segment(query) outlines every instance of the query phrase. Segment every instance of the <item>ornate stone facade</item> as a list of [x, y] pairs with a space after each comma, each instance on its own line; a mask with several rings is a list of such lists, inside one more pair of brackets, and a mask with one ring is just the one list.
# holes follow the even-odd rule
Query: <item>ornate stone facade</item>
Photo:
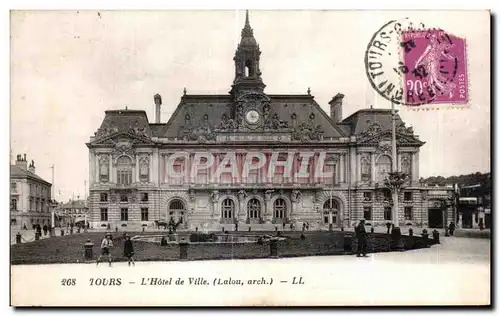
[[[336, 94], [330, 103], [331, 111], [330, 116], [321, 108], [309, 91], [303, 95], [269, 95], [265, 93], [260, 66], [260, 49], [255, 39], [247, 16], [240, 43], [235, 54], [235, 76], [229, 95], [190, 95], [185, 91], [177, 108], [166, 124], [150, 124], [144, 111], [126, 110], [107, 111], [101, 126], [87, 144], [90, 155], [90, 200], [91, 224], [96, 227], [140, 227], [144, 224], [149, 226], [175, 219], [181, 228], [207, 230], [231, 229], [237, 222], [241, 230], [249, 227], [273, 230], [277, 226], [293, 224], [299, 230], [305, 222], [312, 230], [353, 225], [363, 217], [372, 225], [383, 225], [392, 220], [389, 216], [392, 202], [384, 181], [393, 163], [409, 177], [401, 192], [399, 215], [401, 222], [417, 225], [429, 225], [428, 209], [437, 209], [427, 197], [429, 189], [419, 182], [419, 149], [424, 144], [396, 114], [397, 132], [397, 161], [392, 162], [391, 129], [392, 116], [389, 110], [373, 109], [360, 110], [346, 118], [341, 119], [343, 94]], [[161, 98], [157, 94], [154, 98], [158, 114]], [[181, 174], [182, 170], [189, 170], [190, 174]], [[233, 169], [223, 170], [229, 164]]]

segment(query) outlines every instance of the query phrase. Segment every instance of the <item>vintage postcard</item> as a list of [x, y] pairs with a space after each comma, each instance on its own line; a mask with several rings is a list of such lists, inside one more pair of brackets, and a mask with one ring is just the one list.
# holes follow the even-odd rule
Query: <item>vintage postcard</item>
[[490, 11], [299, 11], [273, 10], [179, 11], [16, 11], [10, 11], [11, 140], [10, 159], [10, 255], [11, 306], [384, 306], [491, 305], [491, 251], [490, 44]]

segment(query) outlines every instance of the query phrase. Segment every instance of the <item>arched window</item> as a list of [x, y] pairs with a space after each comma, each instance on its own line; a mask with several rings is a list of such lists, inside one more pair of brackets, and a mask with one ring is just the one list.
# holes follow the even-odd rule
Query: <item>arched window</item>
[[332, 198], [326, 200], [323, 205], [323, 209], [324, 223], [327, 224], [336, 224], [337, 222], [339, 209], [339, 205], [337, 201]]
[[405, 157], [402, 157], [401, 166], [401, 171], [404, 173], [408, 175], [411, 175], [411, 166], [412, 168], [411, 162], [411, 158], [407, 156], [403, 156]]
[[274, 217], [277, 219], [285, 219], [286, 217], [286, 203], [284, 199], [280, 198], [279, 198], [275, 200], [274, 205]]
[[247, 206], [248, 213], [248, 217], [251, 219], [258, 219], [260, 218], [261, 208], [261, 204], [259, 200], [255, 198], [253, 198], [249, 200]]
[[122, 156], [117, 159], [117, 183], [120, 184], [128, 184], [132, 183], [133, 165], [132, 161], [129, 157], [125, 156]]
[[234, 218], [234, 214], [235, 206], [234, 202], [232, 199], [226, 198], [226, 199], [222, 201], [221, 210], [223, 220], [224, 219], [230, 219]]
[[245, 64], [245, 75], [246, 77], [253, 76], [254, 74], [253, 64], [251, 60], [247, 60]]
[[371, 164], [368, 157], [362, 157], [361, 160], [361, 181], [366, 182], [371, 181]]
[[377, 176], [377, 180], [379, 181], [383, 181], [386, 177], [389, 172], [391, 172], [392, 165], [391, 160], [389, 156], [384, 155], [379, 157], [376, 164]]

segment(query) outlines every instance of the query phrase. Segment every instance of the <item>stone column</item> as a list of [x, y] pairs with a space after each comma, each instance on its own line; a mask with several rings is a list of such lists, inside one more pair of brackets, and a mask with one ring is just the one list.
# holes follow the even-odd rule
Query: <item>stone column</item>
[[349, 152], [350, 158], [349, 156], [350, 161], [349, 166], [350, 170], [350, 174], [349, 174], [351, 181], [352, 186], [355, 182], [355, 161], [355, 149], [351, 147], [350, 149], [349, 147]]
[[152, 153], [150, 153], [148, 158], [149, 166], [148, 182], [156, 182], [153, 180], [154, 170], [154, 161], [153, 157], [154, 157]]
[[113, 170], [113, 159], [112, 154], [109, 154], [109, 165], [108, 178], [108, 182], [116, 182], [116, 181]]
[[397, 158], [397, 171], [402, 171], [401, 167], [402, 155], [400, 151], [398, 151], [396, 156]]
[[345, 153], [341, 153], [340, 156], [340, 183], [345, 183], [345, 168], [346, 170], [345, 164], [346, 166], [345, 159]]
[[100, 157], [99, 155], [95, 155], [95, 181], [93, 182], [97, 183], [100, 182], [100, 165], [99, 161]]
[[298, 190], [293, 190], [290, 197], [291, 197], [291, 201], [292, 203], [290, 213], [290, 220], [295, 224], [297, 220], [297, 213], [300, 208], [300, 203], [302, 196], [301, 197], [301, 192]]
[[361, 182], [361, 168], [360, 170], [361, 162], [361, 153], [358, 152], [356, 155], [356, 182], [359, 183]]
[[462, 213], [459, 213], [459, 217], [458, 219], [457, 226], [458, 228], [462, 228]]
[[412, 174], [411, 181], [417, 183], [419, 179], [418, 180], [417, 169], [416, 153], [411, 153], [411, 170]]
[[264, 195], [265, 199], [264, 213], [264, 217], [263, 218], [266, 224], [268, 224], [272, 223], [273, 213], [272, 215], [273, 210], [271, 200], [272, 196], [272, 192], [269, 190], [267, 191], [266, 191]]
[[132, 182], [139, 182], [139, 156], [137, 153], [135, 156], [135, 164], [134, 181]]
[[375, 153], [371, 153], [370, 155], [371, 159], [371, 182], [373, 183], [377, 182], [376, 175], [376, 170], [375, 157]]

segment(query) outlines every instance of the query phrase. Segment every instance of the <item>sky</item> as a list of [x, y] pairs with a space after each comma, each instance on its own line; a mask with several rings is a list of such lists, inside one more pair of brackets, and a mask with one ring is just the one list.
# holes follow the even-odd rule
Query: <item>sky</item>
[[[26, 153], [28, 160], [34, 160], [37, 174], [52, 183], [51, 166], [55, 165], [55, 192], [57, 201], [79, 196], [83, 198], [88, 190], [89, 154], [85, 144], [101, 124], [105, 110], [127, 108], [146, 110], [150, 122], [154, 122], [153, 94], [160, 93], [163, 99], [162, 122], [166, 122], [179, 102], [185, 86], [188, 94], [224, 94], [229, 91], [234, 77], [233, 58], [244, 23], [245, 11], [11, 11], [10, 115], [11, 163], [17, 155]], [[262, 52], [260, 66], [267, 94], [306, 94], [309, 86], [317, 102], [328, 112], [330, 99], [338, 93], [344, 94], [343, 118], [362, 108], [390, 108], [390, 103], [376, 94], [370, 85], [365, 72], [364, 57], [368, 43], [375, 32], [389, 20], [407, 17], [445, 30], [466, 40], [469, 101], [466, 107], [447, 109], [438, 107], [427, 111], [418, 111], [398, 106], [400, 116], [426, 144], [420, 150], [420, 176], [425, 177], [437, 175], [447, 176], [490, 171], [490, 35], [489, 14], [485, 11], [400, 12], [396, 11], [256, 11], [250, 11], [250, 22]]]

